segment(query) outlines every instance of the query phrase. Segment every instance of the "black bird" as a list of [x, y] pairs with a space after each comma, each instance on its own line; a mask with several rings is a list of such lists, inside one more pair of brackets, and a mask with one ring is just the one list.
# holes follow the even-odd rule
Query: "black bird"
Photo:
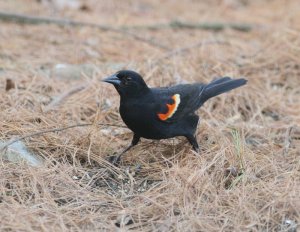
[[239, 87], [246, 84], [248, 80], [242, 79], [232, 79], [229, 77], [224, 77], [214, 80], [208, 84], [199, 83], [189, 84], [181, 84], [170, 87], [158, 88], [149, 88], [143, 79], [141, 75], [136, 72], [129, 70], [122, 70], [103, 80], [114, 85], [120, 96], [120, 105], [119, 110], [123, 121], [134, 134], [131, 144], [113, 161], [119, 163], [121, 155], [137, 144], [141, 137], [148, 139], [153, 139], [157, 140], [170, 138], [178, 136], [185, 136], [195, 151], [199, 152], [199, 147], [195, 135], [199, 118], [194, 112], [199, 108], [209, 99], [213, 97]]

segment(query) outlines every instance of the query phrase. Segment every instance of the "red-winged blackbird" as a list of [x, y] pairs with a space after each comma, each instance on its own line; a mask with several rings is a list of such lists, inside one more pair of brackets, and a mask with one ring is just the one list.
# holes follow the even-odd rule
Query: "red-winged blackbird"
[[170, 87], [158, 88], [149, 88], [143, 79], [141, 75], [133, 71], [127, 70], [122, 70], [107, 78], [102, 81], [113, 84], [120, 96], [120, 114], [124, 122], [134, 134], [131, 144], [116, 158], [115, 162], [119, 162], [121, 155], [137, 144], [141, 137], [148, 139], [153, 139], [157, 140], [170, 138], [178, 136], [185, 136], [192, 146], [194, 150], [198, 152], [199, 148], [195, 135], [196, 128], [200, 117], [194, 112], [203, 105], [210, 98], [247, 84], [247, 80], [243, 79], [232, 79], [228, 77], [224, 77], [214, 80], [208, 84], [199, 83], [189, 84], [182, 84]]

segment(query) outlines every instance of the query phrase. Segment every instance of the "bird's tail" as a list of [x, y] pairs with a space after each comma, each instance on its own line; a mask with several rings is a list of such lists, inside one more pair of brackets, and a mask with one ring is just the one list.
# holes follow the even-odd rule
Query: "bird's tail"
[[240, 79], [232, 79], [228, 77], [222, 77], [224, 78], [217, 79], [206, 85], [203, 89], [200, 95], [201, 101], [201, 105], [209, 99], [213, 97], [229, 91], [233, 89], [237, 88], [246, 84], [247, 82], [248, 81], [242, 78]]

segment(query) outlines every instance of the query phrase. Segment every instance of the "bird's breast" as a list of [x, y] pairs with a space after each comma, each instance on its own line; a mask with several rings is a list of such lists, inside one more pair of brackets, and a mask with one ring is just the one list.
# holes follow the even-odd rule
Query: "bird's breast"
[[128, 102], [124, 103], [124, 101], [120, 106], [120, 113], [121, 117], [124, 122], [128, 127], [130, 129], [135, 133], [138, 134], [142, 137], [147, 138], [151, 138], [162, 137], [162, 135], [160, 135], [163, 131], [160, 125], [162, 123], [157, 120], [157, 116], [155, 111], [156, 110], [152, 108], [151, 103], [143, 102]]
[[131, 129], [139, 126], [143, 126], [147, 124], [147, 120], [149, 120], [150, 115], [150, 112], [148, 112], [147, 108], [141, 104], [137, 103], [132, 103], [134, 104], [121, 104], [120, 107], [120, 114], [122, 119], [127, 126]]

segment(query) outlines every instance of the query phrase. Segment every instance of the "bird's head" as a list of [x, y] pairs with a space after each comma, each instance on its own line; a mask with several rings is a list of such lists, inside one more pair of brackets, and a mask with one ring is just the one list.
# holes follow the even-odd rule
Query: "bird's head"
[[122, 70], [104, 79], [103, 80], [103, 81], [114, 85], [114, 86], [121, 96], [134, 97], [138, 96], [143, 94], [149, 89], [142, 77], [141, 75], [136, 72], [129, 70]]

